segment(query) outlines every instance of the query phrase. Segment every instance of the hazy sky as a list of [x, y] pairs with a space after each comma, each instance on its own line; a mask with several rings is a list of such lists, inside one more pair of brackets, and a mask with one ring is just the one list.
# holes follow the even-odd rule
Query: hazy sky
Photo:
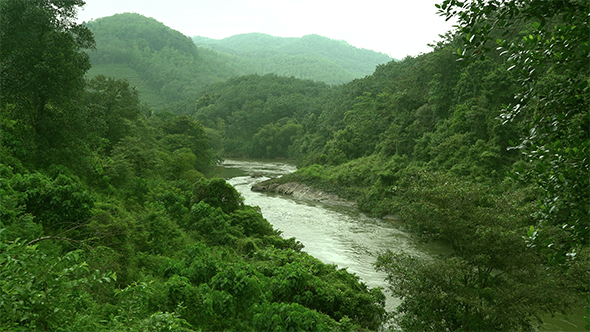
[[438, 35], [450, 30], [452, 24], [437, 15], [435, 5], [443, 0], [362, 0], [358, 1], [326, 0], [86, 0], [86, 5], [78, 14], [79, 21], [86, 21], [119, 13], [132, 12], [152, 17], [170, 27], [190, 37], [197, 35], [217, 39], [243, 33], [258, 32], [281, 37], [299, 37], [309, 34], [316, 34], [333, 39], [343, 40], [356, 47], [369, 49], [387, 54], [394, 58], [401, 59], [408, 55], [415, 55], [431, 51], [427, 44], [439, 40]]

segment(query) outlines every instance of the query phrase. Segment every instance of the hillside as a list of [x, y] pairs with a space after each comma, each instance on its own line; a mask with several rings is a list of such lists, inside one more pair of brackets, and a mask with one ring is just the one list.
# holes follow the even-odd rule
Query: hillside
[[284, 158], [289, 156], [289, 147], [304, 129], [303, 124], [311, 117], [317, 117], [329, 98], [332, 90], [336, 88], [322, 82], [279, 76], [274, 73], [264, 75], [250, 75], [233, 78], [225, 82], [212, 85], [205, 88], [196, 103], [195, 118], [206, 127], [217, 130], [222, 135], [223, 155], [235, 157], [246, 156], [260, 158]]
[[187, 114], [193, 111], [192, 106], [196, 95], [204, 86], [225, 81], [232, 77], [254, 74], [273, 74], [317, 81], [333, 84], [340, 84], [371, 74], [377, 65], [391, 61], [387, 55], [353, 47], [345, 42], [314, 35], [310, 35], [299, 38], [280, 38], [258, 33], [238, 35], [221, 40], [198, 37], [190, 38], [154, 19], [133, 13], [124, 13], [98, 19], [84, 23], [94, 35], [97, 49], [89, 52], [92, 67], [88, 74], [90, 78], [100, 75], [126, 79], [139, 89], [141, 102], [156, 110], [165, 108], [179, 114]]
[[234, 55], [246, 59], [259, 74], [273, 73], [284, 76], [293, 76], [297, 78], [321, 81], [332, 84], [340, 84], [369, 75], [374, 71], [376, 66], [392, 60], [389, 56], [369, 50], [355, 48], [344, 41], [334, 40], [317, 35], [307, 35], [300, 38], [288, 38], [276, 37], [260, 33], [247, 33], [233, 36], [219, 40], [197, 36], [192, 38], [197, 46], [207, 47], [221, 53]]
[[[272, 188], [288, 183], [297, 183], [356, 202], [359, 210], [375, 216], [401, 220], [400, 225], [426, 243], [447, 245], [447, 249], [427, 264], [394, 248], [378, 257], [376, 267], [387, 274], [392, 293], [403, 301], [391, 316], [403, 331], [554, 331], [560, 328], [537, 327], [554, 317], [579, 331], [590, 319], [588, 282], [590, 261], [589, 197], [590, 99], [588, 95], [590, 71], [587, 61], [590, 48], [584, 19], [587, 8], [573, 2], [553, 7], [541, 1], [506, 5], [497, 13], [470, 3], [474, 13], [462, 12], [462, 32], [438, 43], [432, 52], [378, 66], [372, 75], [327, 89], [316, 101], [311, 94], [296, 97], [300, 104], [289, 102], [289, 95], [276, 92], [270, 79], [232, 80], [205, 93], [195, 115], [206, 127], [215, 124], [222, 133], [225, 153], [243, 152], [251, 157], [286, 157], [300, 159], [297, 172], [270, 181], [260, 187]], [[540, 13], [556, 24], [542, 24], [529, 13]], [[487, 19], [514, 17], [515, 21], [501, 24]], [[486, 35], [481, 32], [483, 24], [495, 27]], [[450, 16], [460, 10], [449, 4]], [[266, 37], [262, 41], [249, 43], [256, 50]], [[273, 93], [265, 99], [263, 86]], [[490, 39], [502, 47], [488, 47]]]
[[92, 68], [88, 76], [93, 77], [100, 74], [128, 80], [140, 89], [140, 97], [143, 102], [156, 109], [165, 106], [178, 113], [186, 113], [186, 100], [194, 96], [199, 88], [212, 83], [224, 81], [231, 77], [247, 74], [253, 72], [239, 59], [230, 55], [223, 55], [205, 48], [197, 48], [190, 39], [179, 32], [171, 29], [154, 19], [131, 13], [124, 13], [98, 19], [85, 24], [95, 36], [97, 50], [89, 52]]
[[[0, 243], [0, 327], [9, 331], [380, 331], [389, 327], [401, 331], [580, 331], [590, 320], [590, 199], [590, 73], [587, 5], [582, 1], [489, 0], [484, 2], [446, 1], [437, 7], [448, 20], [456, 16], [458, 29], [444, 37], [429, 53], [379, 65], [372, 74], [340, 85], [275, 75], [240, 75], [251, 64], [243, 55], [196, 47], [190, 38], [137, 14], [122, 14], [81, 25], [75, 23], [76, 11], [84, 1], [1, 1], [0, 6]], [[307, 255], [296, 238], [286, 239], [224, 179], [205, 177], [217, 165], [220, 155], [299, 159], [297, 172], [271, 180], [275, 183], [295, 182], [355, 202], [362, 213], [386, 217], [377, 223], [419, 240], [417, 246], [432, 246], [427, 260], [394, 243], [376, 256], [375, 268], [383, 274], [400, 305], [387, 313], [381, 288], [369, 289], [356, 275]], [[139, 91], [175, 112], [192, 112], [181, 116], [168, 112], [144, 112], [138, 95]], [[310, 221], [338, 235], [343, 231], [364, 232], [370, 223], [335, 228], [312, 215]], [[95, 44], [91, 29], [98, 31], [94, 78], [85, 79], [92, 62], [85, 51]], [[101, 70], [132, 81], [98, 75]], [[550, 317], [564, 325], [547, 326]]]
[[[204, 177], [218, 162], [206, 129], [192, 117], [165, 112], [143, 113], [137, 89], [124, 80], [99, 75], [84, 79], [92, 63], [84, 50], [93, 46], [92, 34], [86, 26], [75, 23], [76, 11], [83, 1], [0, 1], [0, 90], [2, 94], [0, 114], [0, 326], [3, 331], [337, 331], [377, 331], [386, 317], [384, 293], [378, 288], [370, 289], [355, 275], [333, 264], [325, 264], [302, 251], [303, 245], [294, 238], [287, 239], [265, 219], [258, 208], [246, 205], [240, 193], [223, 179]], [[207, 79], [217, 79], [225, 67], [216, 67], [185, 37], [141, 16], [128, 14], [94, 22], [93, 30], [102, 30], [99, 49], [93, 56], [106, 70], [135, 78], [136, 82], [146, 82], [158, 93], [170, 98], [175, 87], [186, 87], [179, 98]], [[307, 93], [313, 96], [314, 84], [328, 86], [322, 83], [292, 85], [291, 95]], [[271, 89], [280, 94], [285, 82], [297, 79], [281, 77]]]

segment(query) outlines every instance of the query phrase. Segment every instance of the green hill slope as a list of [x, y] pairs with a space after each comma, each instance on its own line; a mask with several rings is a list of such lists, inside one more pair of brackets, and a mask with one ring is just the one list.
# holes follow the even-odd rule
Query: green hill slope
[[142, 101], [154, 108], [166, 107], [181, 114], [186, 112], [186, 100], [194, 96], [199, 88], [212, 83], [224, 81], [230, 77], [243, 75], [253, 72], [235, 56], [223, 55], [206, 48], [197, 48], [191, 39], [155, 20], [138, 14], [127, 13], [101, 18], [85, 24], [93, 32], [96, 42], [96, 50], [89, 53], [93, 67], [88, 76], [102, 74], [118, 78], [125, 78], [140, 89]]
[[197, 36], [192, 38], [197, 46], [207, 47], [222, 53], [229, 54], [245, 58], [256, 70], [260, 74], [271, 73], [305, 79], [309, 79], [334, 84], [339, 84], [372, 74], [376, 66], [392, 60], [389, 56], [369, 50], [357, 48], [348, 44], [344, 41], [334, 40], [317, 35], [307, 35], [300, 38], [281, 38], [259, 33], [251, 33], [237, 35], [219, 40]]
[[387, 55], [353, 47], [343, 41], [338, 41], [316, 35], [310, 35], [299, 38], [282, 38], [261, 34], [250, 34], [238, 35], [221, 40], [198, 37], [192, 39], [154, 19], [131, 13], [124, 13], [102, 18], [85, 23], [95, 36], [96, 50], [89, 53], [93, 68], [89, 71], [88, 76], [104, 75], [127, 80], [139, 89], [141, 101], [156, 110], [165, 108], [179, 114], [188, 114], [194, 110], [194, 99], [204, 86], [225, 81], [232, 77], [254, 74], [273, 74], [317, 81], [333, 84], [339, 84], [372, 74], [377, 65], [391, 61]]

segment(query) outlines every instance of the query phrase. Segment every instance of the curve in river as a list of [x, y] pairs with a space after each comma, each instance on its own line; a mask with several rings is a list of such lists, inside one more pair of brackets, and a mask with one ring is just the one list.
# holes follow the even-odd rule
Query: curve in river
[[353, 208], [325, 204], [278, 194], [254, 192], [249, 190], [255, 183], [296, 171], [296, 166], [284, 162], [249, 160], [226, 160], [218, 175], [223, 177], [243, 195], [246, 204], [260, 207], [263, 215], [275, 228], [283, 232], [283, 237], [294, 237], [305, 246], [303, 250], [325, 263], [337, 265], [359, 276], [364, 283], [371, 287], [383, 287], [387, 297], [386, 310], [391, 311], [399, 304], [399, 300], [390, 296], [386, 290], [385, 273], [375, 271], [373, 265], [379, 253], [386, 250], [410, 252], [414, 255], [427, 257], [439, 248], [421, 246], [411, 241], [410, 236], [394, 226], [380, 219], [370, 218]]
[[[242, 159], [240, 160], [226, 160], [214, 175], [224, 178], [242, 194], [246, 204], [260, 207], [263, 215], [275, 228], [283, 232], [283, 237], [294, 237], [305, 246], [303, 250], [325, 263], [337, 265], [359, 276], [364, 283], [371, 287], [382, 287], [387, 297], [386, 310], [391, 312], [400, 303], [399, 299], [392, 297], [387, 290], [388, 285], [385, 281], [385, 273], [375, 271], [373, 265], [379, 253], [387, 250], [402, 251], [427, 259], [438, 252], [447, 250], [443, 247], [432, 244], [424, 245], [412, 241], [411, 237], [392, 224], [379, 219], [367, 217], [354, 208], [330, 205], [278, 194], [254, 192], [249, 189], [256, 183], [296, 171], [295, 165], [283, 161]], [[578, 311], [569, 319], [560, 316], [543, 318], [545, 323], [538, 328], [542, 331], [581, 331], [585, 324], [581, 318], [584, 314], [583, 309]]]

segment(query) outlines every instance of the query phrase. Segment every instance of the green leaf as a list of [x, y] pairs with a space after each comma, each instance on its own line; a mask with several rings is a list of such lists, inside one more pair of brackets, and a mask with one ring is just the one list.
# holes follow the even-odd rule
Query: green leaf
[[533, 237], [535, 233], [535, 229], [534, 226], [530, 226], [527, 232], [527, 234], [529, 237]]

